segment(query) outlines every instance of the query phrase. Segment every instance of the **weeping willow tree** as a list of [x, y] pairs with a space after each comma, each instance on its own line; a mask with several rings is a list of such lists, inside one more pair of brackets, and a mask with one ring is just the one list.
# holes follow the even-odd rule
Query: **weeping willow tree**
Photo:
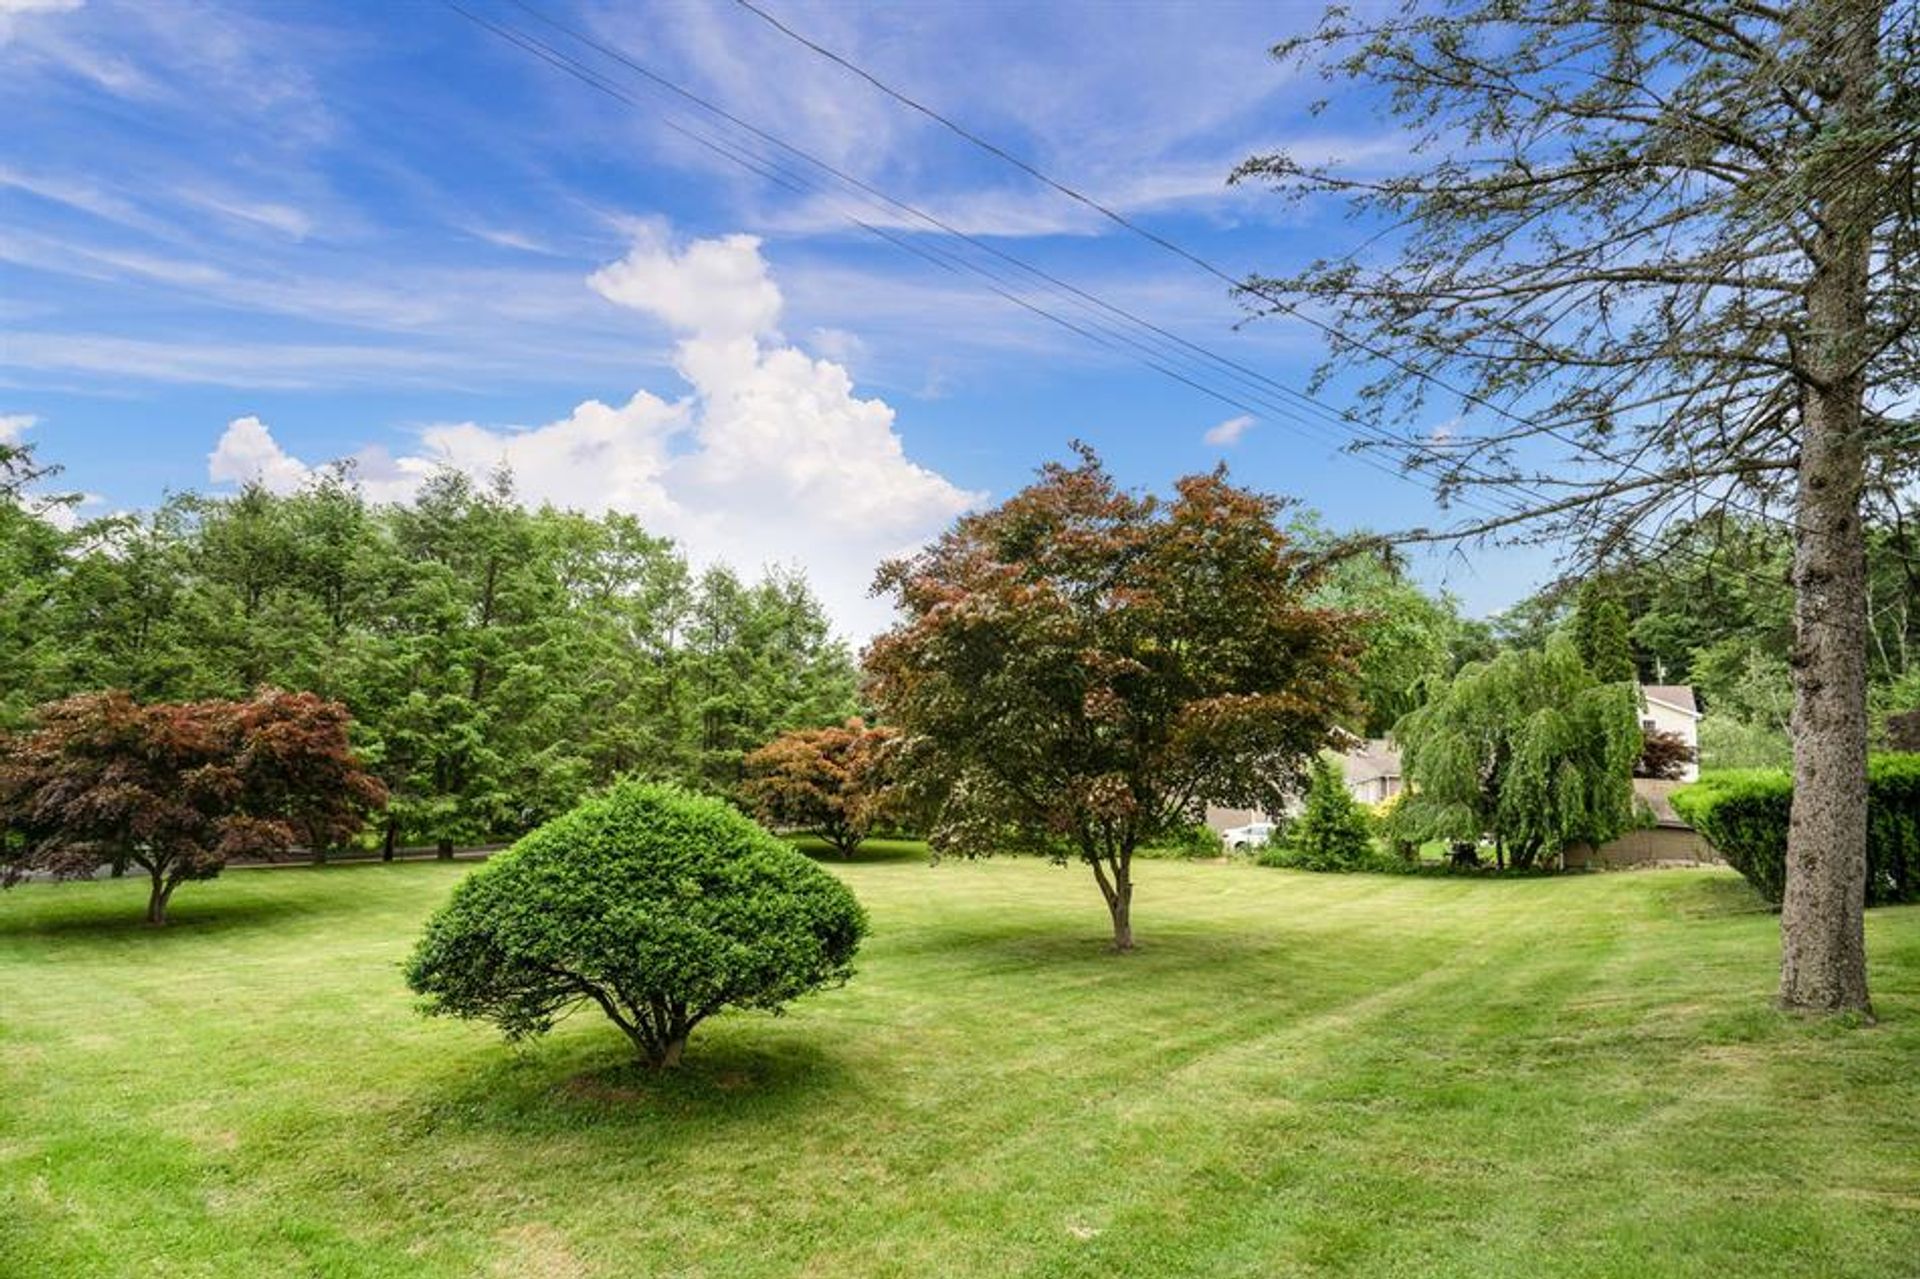
[[1589, 672], [1572, 643], [1560, 638], [1543, 650], [1505, 652], [1489, 662], [1469, 664], [1429, 702], [1401, 719], [1394, 729], [1410, 791], [1391, 817], [1394, 838], [1418, 842], [1439, 838], [1464, 842], [1490, 836], [1499, 866], [1525, 869], [1575, 843], [1605, 843], [1636, 823], [1631, 774], [1642, 745], [1634, 683], [1601, 683]]

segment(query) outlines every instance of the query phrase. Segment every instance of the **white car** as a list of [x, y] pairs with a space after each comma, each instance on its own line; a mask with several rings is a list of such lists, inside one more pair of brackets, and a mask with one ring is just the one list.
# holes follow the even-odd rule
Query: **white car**
[[1244, 826], [1228, 829], [1222, 832], [1222, 842], [1227, 850], [1234, 851], [1263, 847], [1270, 841], [1276, 828], [1272, 823], [1256, 822]]

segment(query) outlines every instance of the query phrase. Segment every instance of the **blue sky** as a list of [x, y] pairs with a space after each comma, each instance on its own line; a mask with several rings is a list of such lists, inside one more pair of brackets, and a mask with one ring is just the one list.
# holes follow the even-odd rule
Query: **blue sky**
[[[1395, 528], [1444, 520], [1425, 493], [1341, 452], [1334, 438], [1267, 411], [1248, 415], [997, 297], [978, 276], [946, 270], [852, 225], [850, 212], [925, 250], [1012, 268], [780, 156], [791, 189], [689, 140], [685, 128], [768, 161], [769, 147], [716, 123], [503, 0], [460, 0], [481, 17], [540, 35], [607, 75], [637, 108], [560, 73], [437, 1], [0, 0], [0, 431], [32, 442], [99, 511], [140, 506], [173, 489], [224, 489], [249, 476], [291, 488], [316, 464], [350, 455], [373, 496], [401, 496], [431, 465], [513, 466], [529, 499], [634, 511], [705, 559], [800, 562], [856, 639], [885, 619], [863, 590], [878, 557], [912, 546], [970, 505], [1008, 493], [1076, 437], [1096, 445], [1125, 482], [1153, 487], [1224, 458], [1241, 481], [1315, 505], [1334, 527]], [[1403, 138], [1353, 101], [1308, 114], [1323, 85], [1297, 82], [1264, 55], [1312, 6], [939, 4], [871, 6], [782, 3], [774, 11], [877, 74], [1237, 275], [1347, 251], [1370, 233], [1329, 206], [1298, 207], [1224, 182], [1239, 158], [1280, 145], [1361, 166], [1392, 162]], [[1220, 283], [974, 149], [722, 0], [651, 5], [528, 3], [877, 188], [1033, 265], [1282, 381], [1304, 387], [1322, 345], [1296, 321], [1248, 325]], [[1511, 603], [1550, 571], [1542, 554], [1480, 549], [1419, 559], [1420, 574], [1482, 612]], [[1024, 284], [1011, 291], [1072, 318], [1074, 305]]]

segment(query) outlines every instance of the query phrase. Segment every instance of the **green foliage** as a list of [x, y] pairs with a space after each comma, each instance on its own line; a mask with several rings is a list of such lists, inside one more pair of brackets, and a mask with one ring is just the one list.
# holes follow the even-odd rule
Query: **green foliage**
[[1574, 644], [1588, 671], [1602, 684], [1637, 681], [1638, 676], [1629, 635], [1629, 618], [1626, 608], [1610, 583], [1600, 579], [1590, 579], [1582, 584], [1571, 624]]
[[[1455, 649], [1473, 646], [1451, 595], [1430, 596], [1407, 576], [1403, 562], [1392, 552], [1373, 551], [1336, 557], [1311, 597], [1313, 602], [1351, 615], [1353, 628], [1362, 645], [1356, 665], [1357, 713], [1346, 717], [1345, 726], [1362, 737], [1384, 736], [1398, 719], [1421, 703], [1430, 684], [1456, 669]], [[1300, 515], [1289, 521], [1288, 532], [1310, 548], [1332, 550], [1336, 540], [1311, 515]]]
[[1226, 850], [1220, 834], [1204, 823], [1194, 822], [1178, 828], [1149, 847], [1140, 848], [1138, 855], [1142, 857], [1158, 857], [1187, 860], [1219, 858], [1225, 856]]
[[[1777, 904], [1784, 898], [1787, 836], [1793, 792], [1791, 774], [1783, 770], [1744, 770], [1710, 774], [1672, 794], [1674, 809], [1769, 901]], [[1920, 901], [1920, 755], [1890, 754], [1871, 757], [1868, 769], [1868, 855], [1866, 904], [1873, 905]]]
[[1729, 714], [1709, 712], [1700, 719], [1698, 729], [1700, 765], [1706, 771], [1777, 768], [1789, 767], [1792, 759], [1791, 740], [1783, 729], [1771, 725], [1748, 722]]
[[151, 512], [103, 519], [61, 532], [0, 490], [0, 705], [0, 725], [20, 722], [31, 706], [95, 688], [124, 688], [146, 702], [245, 697], [260, 683], [310, 690], [346, 704], [354, 715], [356, 746], [390, 789], [386, 840], [452, 845], [514, 836], [567, 809], [596, 787], [632, 773], [727, 794], [738, 780], [744, 752], [786, 729], [838, 723], [856, 711], [854, 663], [802, 578], [783, 572], [745, 583], [721, 567], [694, 578], [679, 551], [626, 516], [524, 508], [505, 472], [482, 484], [449, 469], [428, 478], [406, 504], [368, 504], [347, 467], [333, 467], [288, 496], [252, 485], [231, 498], [178, 495]]
[[1628, 829], [1635, 819], [1630, 771], [1644, 746], [1634, 685], [1597, 683], [1568, 639], [1556, 639], [1540, 650], [1509, 650], [1488, 663], [1467, 666], [1430, 703], [1407, 716], [1395, 729], [1410, 793], [1395, 809], [1389, 834], [1395, 841], [1418, 844], [1433, 839], [1471, 841], [1492, 836], [1500, 864], [1523, 869], [1575, 842], [1603, 843]]
[[623, 783], [541, 827], [460, 883], [448, 905], [432, 919], [407, 965], [407, 983], [425, 997], [426, 1012], [493, 1021], [511, 1040], [544, 1033], [566, 1012], [587, 1002], [596, 1005], [631, 1039], [640, 1058], [652, 1066], [677, 1065], [689, 1032], [726, 1007], [777, 1011], [799, 995], [847, 980], [867, 919], [849, 889], [815, 864], [718, 800], [655, 784]]
[[1378, 859], [1372, 837], [1372, 824], [1365, 808], [1352, 797], [1336, 765], [1323, 756], [1314, 760], [1302, 812], [1288, 827], [1284, 839], [1276, 841], [1257, 858], [1262, 864], [1288, 866], [1311, 871], [1351, 871], [1373, 868]]

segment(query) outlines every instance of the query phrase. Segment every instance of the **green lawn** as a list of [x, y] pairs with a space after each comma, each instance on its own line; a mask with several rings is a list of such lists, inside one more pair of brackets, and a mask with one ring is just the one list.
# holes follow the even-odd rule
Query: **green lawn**
[[531, 1049], [509, 1049], [485, 1027], [417, 1018], [396, 969], [424, 917], [471, 867], [429, 863], [240, 871], [179, 893], [171, 929], [142, 928], [138, 884], [28, 885], [0, 898], [0, 1275], [1178, 1276], [1895, 1275], [1920, 1273], [1920, 907], [1869, 916], [1878, 1027], [1804, 1023], [1770, 1012], [1777, 925], [1729, 872], [1683, 871], [1517, 880], [1315, 876], [1230, 864], [1150, 863], [1141, 868], [1136, 955], [1105, 953], [1105, 917], [1087, 875], [1021, 860], [928, 865], [913, 845], [836, 867], [869, 907], [875, 929], [851, 986], [801, 1001], [788, 1016], [732, 1015], [698, 1032], [682, 1075], [659, 1080], [623, 1067], [624, 1039], [584, 1013]]

